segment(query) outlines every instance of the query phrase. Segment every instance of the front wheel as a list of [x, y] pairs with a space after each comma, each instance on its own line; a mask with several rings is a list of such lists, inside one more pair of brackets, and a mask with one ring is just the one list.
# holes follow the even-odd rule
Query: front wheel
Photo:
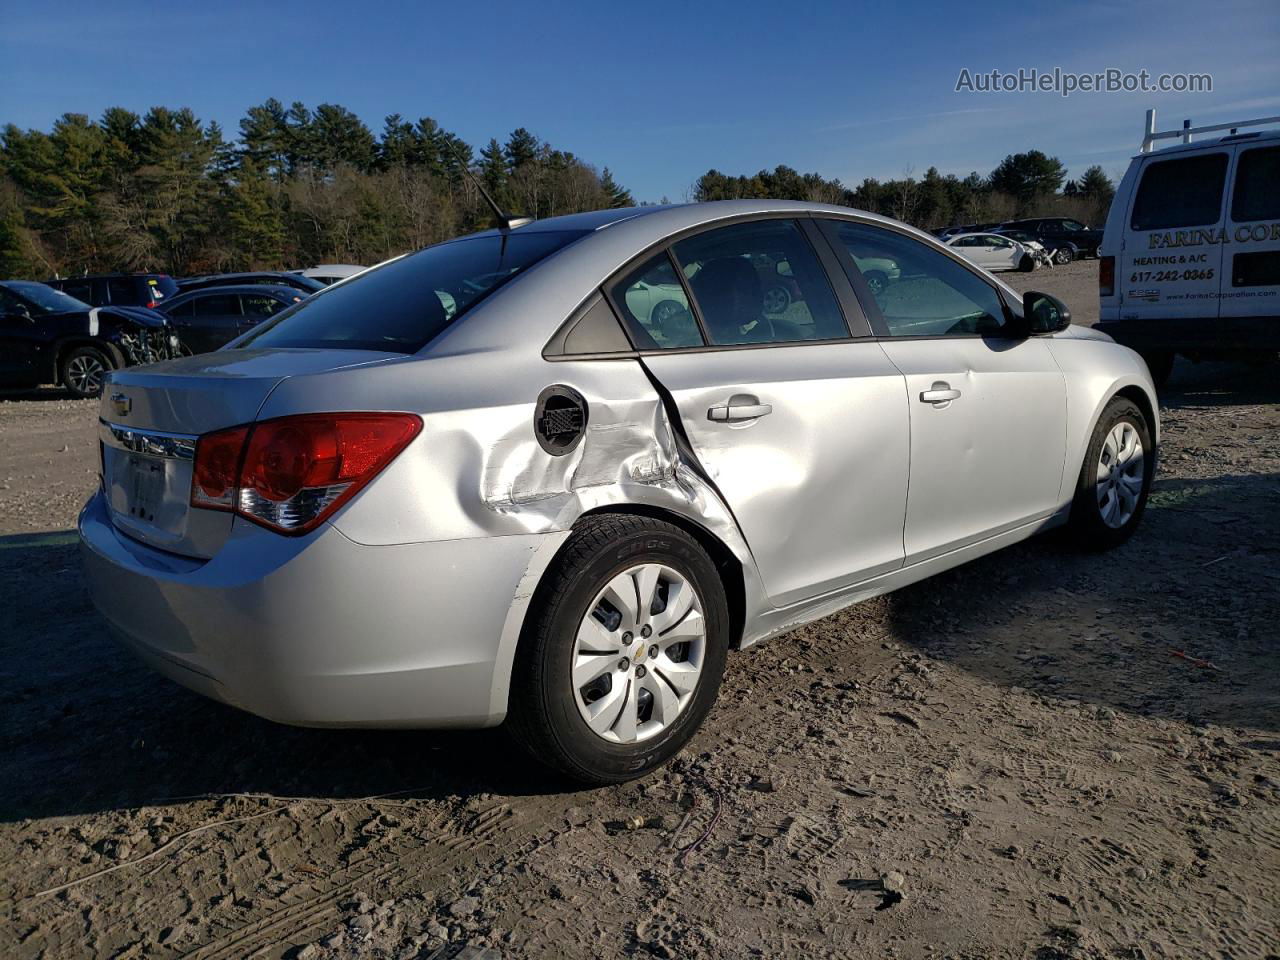
[[101, 393], [107, 373], [112, 369], [109, 360], [101, 351], [93, 347], [81, 346], [70, 351], [62, 361], [59, 379], [66, 390], [78, 399], [98, 397]]
[[693, 736], [716, 700], [728, 648], [728, 612], [723, 587], [714, 563], [693, 537], [671, 523], [630, 515], [606, 515], [581, 521], [557, 556], [538, 591], [518, 650], [512, 678], [508, 729], [534, 757], [579, 781], [596, 784], [619, 783], [642, 775], [672, 758]]
[[1073, 248], [1069, 246], [1064, 246], [1055, 251], [1054, 258], [1058, 265], [1064, 265], [1072, 262], [1075, 258], [1075, 252]]
[[1079, 476], [1069, 522], [1071, 531], [1078, 544], [1087, 549], [1102, 550], [1117, 546], [1133, 535], [1144, 513], [1154, 469], [1155, 453], [1149, 424], [1140, 409], [1128, 399], [1116, 396], [1105, 408], [1094, 430]]

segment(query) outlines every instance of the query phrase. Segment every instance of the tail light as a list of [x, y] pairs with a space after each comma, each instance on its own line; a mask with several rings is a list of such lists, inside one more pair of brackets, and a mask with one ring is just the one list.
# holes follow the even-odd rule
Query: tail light
[[193, 507], [231, 511], [279, 533], [300, 534], [314, 529], [390, 463], [420, 432], [423, 423], [417, 415], [397, 413], [337, 413], [286, 417], [206, 434], [197, 441], [190, 502]]
[[1115, 256], [1101, 256], [1099, 260], [1099, 294], [1103, 297], [1113, 296], [1115, 291]]

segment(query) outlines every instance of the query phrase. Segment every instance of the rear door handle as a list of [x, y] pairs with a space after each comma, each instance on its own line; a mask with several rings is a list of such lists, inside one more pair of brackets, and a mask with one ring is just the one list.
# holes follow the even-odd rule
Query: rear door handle
[[960, 397], [961, 391], [953, 388], [947, 383], [943, 381], [935, 381], [930, 389], [920, 392], [920, 400], [926, 403], [943, 406]]
[[761, 403], [756, 396], [744, 394], [739, 394], [731, 397], [727, 403], [715, 405], [708, 409], [707, 414], [709, 420], [719, 422], [732, 422], [757, 419], [772, 413], [772, 405]]

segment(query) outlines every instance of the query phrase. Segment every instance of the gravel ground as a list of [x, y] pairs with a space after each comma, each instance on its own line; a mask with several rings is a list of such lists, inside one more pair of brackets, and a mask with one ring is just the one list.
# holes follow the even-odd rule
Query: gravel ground
[[[1280, 876], [1280, 391], [1274, 368], [1179, 367], [1164, 399], [1164, 457], [1142, 530], [1120, 551], [1084, 557], [1045, 537], [836, 615], [731, 658], [719, 706], [690, 748], [667, 769], [621, 788], [570, 792], [524, 761], [499, 733], [313, 731], [280, 727], [204, 700], [148, 673], [109, 642], [83, 591], [71, 526], [94, 481], [94, 406], [38, 391], [0, 405], [0, 910], [0, 955], [15, 957], [429, 957], [446, 943], [492, 948], [488, 956], [1087, 958], [1276, 957]], [[1013, 279], [1062, 296], [1088, 322], [1096, 264], [1089, 262]]]

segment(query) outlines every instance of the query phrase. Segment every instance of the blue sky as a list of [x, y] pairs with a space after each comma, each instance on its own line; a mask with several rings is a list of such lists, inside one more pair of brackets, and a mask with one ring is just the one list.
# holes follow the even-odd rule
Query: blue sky
[[[268, 98], [339, 103], [357, 112], [376, 133], [386, 115], [429, 116], [477, 145], [522, 125], [553, 144], [606, 167], [640, 199], [685, 199], [696, 177], [709, 168], [747, 174], [782, 163], [856, 184], [868, 176], [887, 178], [937, 165], [944, 173], [988, 172], [1005, 154], [1038, 147], [1062, 159], [1074, 175], [1095, 162], [1117, 177], [1140, 140], [1145, 108], [1156, 107], [1162, 127], [1280, 114], [1280, 2], [1271, 0], [1051, 3], [990, 0], [942, 3], [763, 2], [633, 3], [390, 3], [313, 0], [305, 3], [47, 2], [0, 0], [0, 122], [47, 129], [64, 111], [99, 116], [105, 107], [186, 106], [234, 134], [245, 109]], [[1104, 70], [1210, 73], [1212, 93], [981, 94], [954, 91], [959, 72], [1056, 68], [1083, 73]]]

